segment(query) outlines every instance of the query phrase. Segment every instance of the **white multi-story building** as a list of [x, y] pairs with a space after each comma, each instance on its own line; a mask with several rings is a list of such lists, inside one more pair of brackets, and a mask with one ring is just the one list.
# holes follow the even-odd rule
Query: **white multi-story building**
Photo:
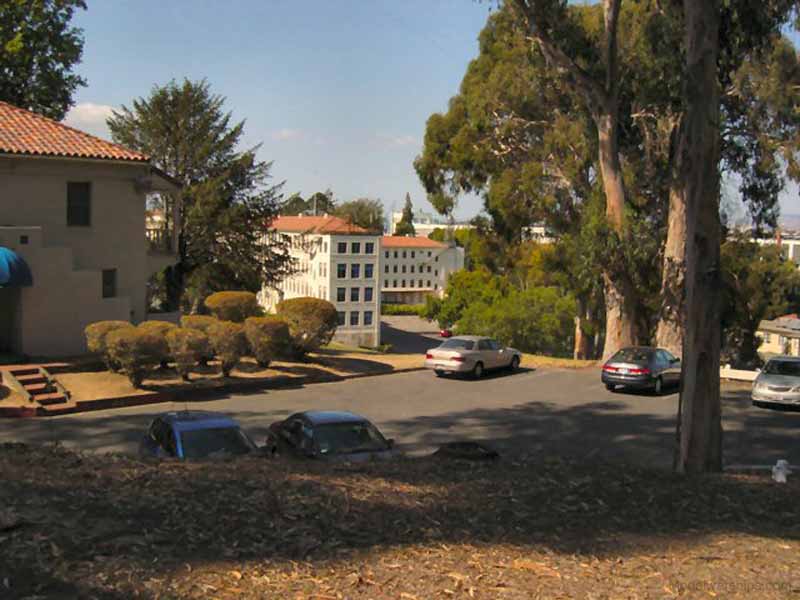
[[345, 344], [372, 347], [380, 345], [380, 275], [379, 266], [381, 237], [334, 216], [281, 216], [272, 223], [273, 231], [266, 236], [287, 236], [291, 253], [296, 262], [297, 272], [279, 284], [278, 289], [263, 287], [258, 300], [269, 311], [282, 299], [301, 297], [313, 297], [327, 300], [335, 305], [339, 316], [338, 328], [334, 339]]
[[421, 237], [384, 236], [381, 243], [382, 251], [380, 263], [381, 273], [382, 302], [391, 303], [418, 304], [424, 302], [426, 296], [433, 294], [441, 296], [446, 285], [448, 276], [455, 271], [464, 268], [464, 249]]
[[[415, 230], [415, 236], [420, 237], [427, 237], [437, 229], [452, 229], [453, 231], [463, 229], [473, 229], [474, 225], [464, 222], [456, 222], [450, 223], [445, 219], [423, 211], [417, 211], [414, 215], [413, 225]], [[393, 211], [391, 215], [389, 232], [393, 235], [395, 232], [398, 224], [402, 219], [403, 211]]]

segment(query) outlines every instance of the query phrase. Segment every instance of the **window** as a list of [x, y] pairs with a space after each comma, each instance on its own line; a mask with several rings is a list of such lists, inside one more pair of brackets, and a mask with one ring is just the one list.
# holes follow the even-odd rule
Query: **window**
[[413, 273], [415, 272], [415, 267], [416, 266], [412, 265], [410, 267], [410, 272]]
[[427, 287], [431, 287], [431, 280], [427, 280]]
[[19, 243], [22, 245], [27, 245], [29, 242], [29, 236], [27, 235], [21, 235], [19, 239]]
[[388, 274], [389, 272], [389, 265], [387, 264], [386, 263], [384, 272]]
[[404, 258], [404, 260], [407, 256], [407, 252], [405, 250], [403, 251], [402, 252], [402, 258]]
[[371, 263], [367, 263], [369, 264], [365, 264], [364, 276], [367, 280], [373, 278], [373, 269], [374, 265]]
[[402, 271], [402, 273], [406, 273], [406, 265], [402, 265], [401, 269]]
[[344, 326], [345, 324], [345, 312], [341, 311], [337, 311], [337, 322], [339, 326]]
[[483, 339], [482, 339], [478, 341], [478, 350], [490, 350], [492, 349], [489, 340]]
[[401, 283], [401, 287], [405, 288], [406, 286], [406, 280], [402, 280]]
[[337, 245], [337, 252], [340, 254], [345, 254], [347, 250], [347, 246], [346, 242], [338, 242]]
[[364, 289], [364, 302], [371, 302], [373, 299], [373, 288], [371, 287], [367, 287], [365, 288]]
[[374, 243], [372, 242], [369, 242], [365, 243], [365, 254], [374, 254]]
[[344, 302], [346, 298], [346, 288], [339, 287], [338, 289], [337, 287], [337, 302]]
[[413, 279], [409, 281], [409, 286], [413, 288], [414, 286], [414, 281]]
[[329, 243], [325, 242], [323, 244], [323, 253], [327, 253], [328, 251], [328, 244]]
[[764, 342], [766, 343], [770, 343], [771, 341], [771, 334], [769, 333], [764, 333]]
[[428, 251], [427, 254], [428, 257], [430, 258], [432, 255], [431, 251]]
[[358, 326], [359, 324], [359, 312], [357, 311], [351, 311], [350, 314], [350, 325], [353, 326]]
[[371, 311], [365, 311], [364, 314], [364, 323], [363, 323], [365, 326], [372, 325], [373, 319], [373, 312]]
[[411, 251], [411, 257], [412, 259], [415, 258], [415, 251]]
[[359, 254], [360, 252], [360, 242], [352, 242], [351, 245], [351, 252], [354, 254]]
[[434, 273], [435, 277], [438, 277], [438, 269], [434, 271]]
[[438, 290], [438, 284], [434, 284], [434, 290]]
[[117, 296], [117, 269], [106, 269], [102, 271], [102, 298], [113, 298]]
[[351, 278], [359, 278], [360, 276], [360, 265], [356, 263], [352, 264], [351, 265]]
[[393, 284], [392, 287], [397, 288], [397, 280], [393, 280]]
[[390, 254], [389, 251], [385, 251], [385, 258], [387, 258], [388, 259]]
[[423, 280], [420, 279], [418, 282], [418, 285], [420, 288], [423, 287]]
[[91, 184], [88, 182], [67, 182], [67, 226], [80, 226], [87, 227], [91, 225]]
[[337, 264], [337, 278], [341, 279], [346, 277], [347, 268], [347, 264]]
[[353, 302], [359, 302], [360, 300], [360, 288], [356, 287], [350, 289], [350, 301]]
[[435, 258], [435, 262], [438, 262], [439, 258], [437, 255]]
[[430, 273], [431, 273], [432, 269], [430, 265], [428, 265], [427, 268], [427, 272]]
[[394, 257], [395, 259], [398, 258], [398, 252], [396, 251], [394, 251]]
[[396, 265], [393, 265], [393, 272], [396, 273], [398, 272], [398, 265], [394, 264]]

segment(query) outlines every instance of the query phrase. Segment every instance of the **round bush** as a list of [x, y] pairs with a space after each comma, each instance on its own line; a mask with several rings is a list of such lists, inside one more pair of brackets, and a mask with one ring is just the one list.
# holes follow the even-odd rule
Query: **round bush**
[[277, 357], [287, 355], [291, 342], [291, 338], [288, 326], [283, 320], [273, 316], [265, 317], [250, 317], [245, 321], [244, 330], [252, 356], [256, 359], [259, 365], [266, 368]]
[[214, 316], [223, 321], [230, 321], [238, 323], [243, 323], [248, 317], [259, 316], [263, 314], [263, 310], [258, 303], [256, 295], [252, 292], [240, 291], [225, 291], [212, 294], [205, 301], [206, 306]]
[[175, 367], [182, 379], [188, 381], [191, 370], [196, 364], [212, 353], [208, 337], [202, 332], [194, 329], [180, 328], [175, 327], [167, 332], [166, 337], [170, 352], [175, 361]]
[[132, 323], [125, 321], [111, 320], [109, 321], [101, 321], [90, 324], [84, 329], [88, 351], [94, 353], [102, 354], [105, 362], [108, 368], [113, 371], [118, 369], [118, 365], [114, 364], [109, 358], [107, 351], [107, 344], [106, 339], [108, 334], [113, 331], [126, 328], [133, 328]]
[[186, 315], [181, 317], [181, 327], [189, 329], [194, 329], [202, 332], [208, 335], [208, 331], [210, 327], [219, 322], [218, 318], [206, 315]]
[[141, 384], [148, 367], [159, 363], [161, 359], [162, 347], [164, 341], [162, 337], [146, 330], [132, 327], [118, 329], [111, 332], [106, 336], [107, 349], [110, 359], [120, 365], [120, 369], [127, 375], [132, 385], [138, 388]]
[[246, 355], [248, 348], [243, 326], [241, 324], [228, 321], [220, 321], [209, 328], [209, 339], [218, 359], [220, 360], [222, 373], [226, 377], [230, 375], [231, 370], [237, 365], [241, 357]]
[[167, 368], [168, 362], [172, 356], [166, 337], [167, 333], [172, 330], [177, 328], [177, 325], [165, 321], [149, 320], [141, 322], [137, 327], [142, 330], [150, 332], [159, 337], [162, 341], [159, 345], [160, 357], [161, 368]]
[[277, 315], [288, 324], [292, 340], [292, 346], [293, 354], [297, 357], [303, 357], [306, 353], [318, 350], [321, 346], [330, 342], [336, 330], [337, 324], [337, 311], [333, 304], [325, 300], [308, 297], [285, 300], [279, 303], [276, 308]]

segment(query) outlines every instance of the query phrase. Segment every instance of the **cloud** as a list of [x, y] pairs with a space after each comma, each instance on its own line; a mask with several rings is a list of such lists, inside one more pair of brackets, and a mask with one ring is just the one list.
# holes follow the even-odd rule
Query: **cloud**
[[106, 124], [106, 119], [110, 117], [114, 107], [107, 105], [91, 103], [80, 103], [70, 109], [65, 118], [64, 123], [72, 127], [103, 138], [110, 139], [110, 133]]
[[421, 144], [420, 140], [416, 137], [412, 135], [402, 135], [398, 136], [382, 134], [378, 134], [377, 139], [383, 144], [388, 147], [394, 147], [417, 146]]
[[302, 140], [307, 137], [303, 131], [296, 129], [287, 128], [283, 128], [272, 133], [271, 138], [276, 141], [283, 141]]

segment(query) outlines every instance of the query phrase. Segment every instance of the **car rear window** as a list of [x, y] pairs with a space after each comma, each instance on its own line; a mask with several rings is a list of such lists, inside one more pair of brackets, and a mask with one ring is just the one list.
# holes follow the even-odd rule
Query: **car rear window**
[[252, 443], [239, 428], [228, 427], [226, 428], [214, 428], [185, 431], [180, 433], [184, 457], [188, 459], [206, 458], [212, 455], [238, 455], [245, 454], [253, 450]]
[[800, 376], [800, 361], [769, 360], [762, 371], [766, 374], [771, 374], [789, 376]]
[[648, 362], [652, 356], [653, 352], [651, 349], [630, 348], [619, 350], [608, 362]]
[[439, 347], [442, 349], [447, 349], [454, 350], [459, 349], [472, 350], [474, 347], [474, 342], [470, 340], [456, 339], [451, 338], [445, 342]]

